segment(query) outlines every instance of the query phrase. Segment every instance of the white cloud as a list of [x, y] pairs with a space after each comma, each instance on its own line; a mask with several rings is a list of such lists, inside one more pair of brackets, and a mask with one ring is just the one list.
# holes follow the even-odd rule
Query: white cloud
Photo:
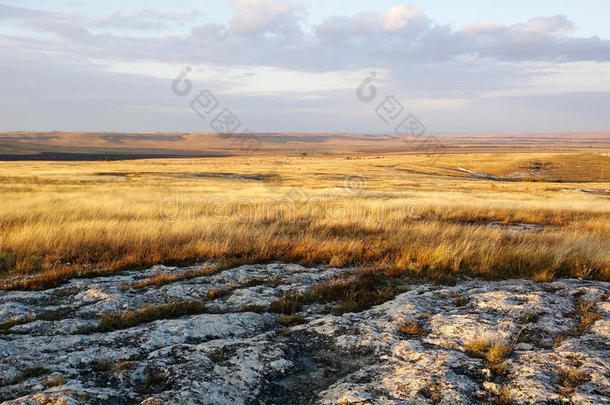
[[385, 14], [384, 13], [382, 20], [382, 26], [385, 31], [396, 31], [406, 29], [414, 30], [422, 28], [427, 24], [427, 19], [423, 12], [421, 7], [417, 6], [401, 5], [396, 5]]
[[574, 29], [573, 24], [565, 15], [558, 15], [550, 17], [543, 17], [533, 18], [529, 20], [524, 24], [516, 24], [514, 27], [528, 33], [536, 33], [544, 35], [564, 36]]
[[[160, 111], [148, 124], [150, 129], [167, 119], [165, 129], [172, 129], [180, 107], [168, 84], [188, 64], [195, 68], [189, 75], [196, 88], [208, 88], [228, 99], [231, 106], [253, 121], [265, 116], [274, 116], [280, 130], [299, 122], [303, 129], [363, 128], [371, 128], [375, 106], [358, 104], [353, 91], [373, 69], [378, 73], [376, 84], [380, 95], [396, 94], [412, 112], [421, 111], [430, 129], [448, 130], [453, 125], [472, 125], [496, 118], [507, 129], [512, 119], [497, 118], [512, 112], [528, 123], [536, 120], [525, 116], [536, 111], [517, 107], [519, 102], [529, 107], [543, 100], [560, 115], [569, 103], [570, 94], [590, 103], [610, 99], [610, 83], [607, 72], [610, 61], [609, 39], [573, 37], [571, 20], [565, 16], [538, 17], [513, 25], [482, 21], [459, 30], [431, 20], [420, 7], [400, 5], [388, 9], [348, 15], [332, 15], [315, 26], [307, 27], [299, 3], [275, 0], [235, 0], [233, 19], [210, 21], [197, 26], [198, 13], [168, 13], [146, 10], [138, 12], [84, 16], [66, 12], [50, 12], [0, 5], [0, 45], [0, 73], [15, 80], [2, 82], [0, 100], [3, 122], [41, 122], [42, 128], [62, 122], [61, 118], [84, 125], [107, 125], [115, 110], [140, 112], [132, 118], [127, 113], [116, 120], [145, 119], [146, 112]], [[189, 22], [181, 35], [164, 27]], [[590, 123], [609, 122], [607, 114], [598, 119], [587, 112]], [[199, 125], [195, 119], [174, 125]], [[40, 121], [30, 119], [34, 112], [41, 117]]]
[[135, 30], [162, 30], [168, 28], [168, 23], [184, 23], [195, 19], [204, 14], [198, 10], [194, 10], [186, 12], [162, 12], [146, 9], [130, 14], [126, 14], [122, 12], [115, 12], [105, 15], [90, 18], [85, 22], [92, 27], [114, 27]]
[[314, 28], [315, 33], [321, 37], [329, 37], [336, 40], [348, 38], [352, 37], [369, 36], [373, 35], [378, 30], [380, 18], [378, 12], [364, 12], [351, 17], [339, 16], [333, 16], [328, 18]]
[[560, 94], [571, 93], [610, 93], [610, 62], [574, 62], [555, 65], [543, 63], [529, 63], [522, 66], [521, 70], [532, 72], [532, 75], [516, 86], [480, 93], [486, 97], [510, 97]]
[[[83, 57], [104, 57], [127, 60], [153, 59], [165, 63], [207, 63], [233, 65], [255, 65], [296, 70], [331, 71], [366, 68], [372, 66], [398, 67], [406, 64], [440, 62], [471, 55], [509, 61], [610, 61], [610, 40], [598, 38], [577, 38], [568, 36], [573, 24], [566, 16], [538, 17], [519, 24], [507, 25], [488, 23], [478, 23], [457, 31], [448, 26], [435, 23], [425, 15], [420, 7], [399, 5], [392, 8], [380, 17], [376, 12], [361, 13], [351, 17], [332, 16], [309, 30], [303, 28], [300, 11], [290, 2], [275, 0], [235, 0], [235, 15], [230, 24], [210, 23], [193, 27], [188, 35], [163, 34], [158, 30], [146, 36], [124, 35], [109, 32], [97, 33], [91, 30], [108, 23], [106, 17], [86, 18], [67, 13], [53, 13], [0, 5], [0, 19], [43, 32], [52, 32], [63, 40], [47, 42], [44, 49], [65, 51], [67, 45], [61, 41], [80, 42], [79, 46], [72, 49]], [[144, 28], [164, 21], [164, 13], [143, 12], [120, 16], [117, 25]], [[193, 17], [188, 14], [167, 15], [168, 20]], [[35, 41], [40, 38], [22, 38], [23, 42]]]
[[234, 0], [234, 17], [230, 24], [231, 31], [237, 35], [257, 34], [267, 32], [273, 32], [296, 23], [295, 10], [292, 4], [288, 1], [272, 0]]
[[[368, 70], [357, 70], [326, 72], [307, 72], [271, 67], [249, 66], [239, 66], [227, 67], [220, 65], [205, 64], [192, 67], [189, 77], [194, 83], [204, 86], [213, 82], [215, 90], [220, 94], [241, 94], [258, 95], [289, 94], [304, 93], [310, 100], [316, 92], [327, 92], [341, 90], [352, 90], [357, 82], [370, 73]], [[144, 61], [130, 62], [102, 59], [91, 60], [100, 66], [104, 66], [103, 71], [107, 72], [140, 75], [144, 75], [169, 81], [173, 80], [177, 73], [184, 69], [184, 65]], [[377, 73], [381, 76], [389, 76], [389, 72], [382, 69], [377, 69]]]

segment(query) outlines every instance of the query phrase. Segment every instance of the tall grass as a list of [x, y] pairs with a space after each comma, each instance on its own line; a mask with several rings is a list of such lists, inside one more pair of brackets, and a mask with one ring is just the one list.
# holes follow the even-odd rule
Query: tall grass
[[[543, 280], [568, 276], [610, 280], [610, 206], [607, 197], [577, 192], [583, 184], [557, 183], [504, 183], [469, 179], [461, 174], [448, 175], [462, 157], [458, 155], [434, 160], [435, 170], [424, 157], [372, 156], [354, 160], [339, 156], [296, 158], [228, 158], [121, 162], [1, 163], [0, 191], [4, 202], [0, 206], [0, 272], [5, 276], [31, 276], [6, 279], [1, 288], [37, 289], [51, 287], [72, 277], [101, 274], [127, 268], [140, 268], [159, 263], [182, 264], [211, 260], [229, 260], [235, 264], [278, 260], [311, 264], [376, 266], [386, 268], [389, 275], [438, 271], [489, 278], [525, 277]], [[264, 173], [274, 172], [273, 182], [225, 178], [200, 178], [179, 173], [207, 172]], [[521, 222], [550, 226], [542, 231], [519, 231], [500, 226], [490, 226], [490, 220], [512, 225]], [[354, 171], [366, 179], [364, 188], [346, 188], [343, 178]], [[401, 167], [426, 167], [431, 174], [396, 171]], [[99, 172], [127, 173], [122, 177], [98, 176]], [[586, 188], [610, 188], [606, 183], [588, 183]], [[489, 154], [488, 160], [478, 157], [483, 166], [499, 158]], [[519, 155], [515, 161], [536, 157]]]

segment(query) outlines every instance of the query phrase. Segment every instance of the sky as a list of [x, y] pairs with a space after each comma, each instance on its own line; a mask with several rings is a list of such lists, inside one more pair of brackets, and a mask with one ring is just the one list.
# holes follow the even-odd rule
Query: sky
[[[360, 0], [258, 0], [196, 1], [174, 0], [91, 1], [77, 0], [0, 0], [0, 131], [115, 131], [132, 132], [211, 131], [217, 115], [229, 110], [239, 130], [259, 131], [392, 133], [405, 115], [417, 117], [428, 133], [481, 133], [582, 131], [610, 131], [610, 3], [606, 0], [515, 0], [510, 2], [426, 0], [410, 3], [382, 0], [373, 2]], [[202, 115], [202, 94], [207, 94], [207, 103]], [[195, 101], [199, 114], [191, 107]]]

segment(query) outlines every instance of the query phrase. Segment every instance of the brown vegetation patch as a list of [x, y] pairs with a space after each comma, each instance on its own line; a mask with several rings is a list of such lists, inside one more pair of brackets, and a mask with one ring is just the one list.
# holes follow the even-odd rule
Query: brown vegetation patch
[[148, 286], [153, 286], [160, 287], [164, 285], [188, 279], [208, 275], [212, 275], [220, 271], [220, 268], [214, 266], [204, 265], [201, 268], [174, 274], [160, 272], [151, 277], [128, 284], [119, 285], [119, 289], [123, 291], [134, 288], [140, 288]]
[[54, 374], [54, 375], [49, 376], [45, 377], [44, 376], [42, 381], [44, 385], [48, 388], [49, 388], [65, 384], [66, 380], [64, 376]]
[[103, 314], [98, 325], [92, 328], [79, 329], [78, 333], [85, 333], [104, 332], [129, 328], [140, 324], [162, 319], [173, 319], [188, 315], [195, 315], [207, 312], [205, 305], [198, 301], [179, 301], [171, 303], [149, 305], [132, 311], [114, 312]]
[[290, 315], [301, 310], [303, 304], [302, 301], [302, 297], [297, 293], [290, 291], [288, 291], [282, 295], [282, 297], [277, 300], [272, 302], [269, 308], [270, 312], [279, 313]]
[[480, 338], [476, 338], [468, 342], [464, 346], [464, 351], [472, 357], [483, 359], [486, 367], [490, 369], [496, 376], [503, 376], [508, 372], [508, 367], [504, 360], [511, 354], [521, 335], [525, 328], [524, 326], [515, 336], [511, 341], [507, 342], [498, 339]]
[[18, 375], [12, 379], [8, 379], [2, 378], [2, 384], [7, 385], [17, 384], [32, 378], [40, 377], [50, 373], [51, 371], [45, 367], [37, 366], [33, 366], [25, 369]]
[[575, 335], [581, 336], [598, 320], [602, 318], [601, 314], [595, 309], [596, 303], [594, 302], [582, 300], [577, 300], [576, 307], [576, 312], [578, 319], [577, 323], [574, 330]]
[[277, 320], [277, 322], [286, 327], [288, 327], [296, 325], [305, 323], [306, 321], [304, 317], [296, 315], [281, 315]]
[[505, 358], [511, 353], [512, 349], [511, 345], [497, 340], [492, 340], [481, 338], [477, 338], [465, 344], [464, 349], [468, 355], [486, 360], [490, 364], [498, 364], [504, 361]]
[[404, 335], [409, 336], [426, 336], [428, 333], [420, 323], [415, 320], [410, 319], [400, 323], [397, 328], [398, 332]]
[[577, 391], [579, 387], [591, 380], [591, 376], [586, 373], [573, 368], [565, 368], [558, 371], [557, 376], [557, 391], [561, 394], [565, 396], [571, 396]]
[[442, 394], [442, 387], [438, 383], [434, 382], [430, 382], [429, 384], [418, 391], [418, 393], [427, 399], [428, 403], [433, 404], [437, 404], [441, 402], [443, 397]]

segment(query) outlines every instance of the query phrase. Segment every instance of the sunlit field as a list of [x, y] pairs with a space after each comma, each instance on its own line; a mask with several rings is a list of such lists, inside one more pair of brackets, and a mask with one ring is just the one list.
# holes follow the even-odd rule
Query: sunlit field
[[[165, 159], [98, 162], [0, 162], [0, 230], [0, 266], [4, 289], [40, 289], [60, 284], [70, 278], [162, 264], [224, 263], [231, 264], [277, 261], [324, 265], [374, 267], [390, 277], [406, 274], [437, 279], [460, 274], [493, 279], [521, 277], [542, 281], [566, 276], [610, 280], [610, 153], [595, 150], [584, 153], [507, 153], [423, 155], [375, 154], [224, 157], [193, 159]], [[491, 180], [459, 169], [497, 176]]]

